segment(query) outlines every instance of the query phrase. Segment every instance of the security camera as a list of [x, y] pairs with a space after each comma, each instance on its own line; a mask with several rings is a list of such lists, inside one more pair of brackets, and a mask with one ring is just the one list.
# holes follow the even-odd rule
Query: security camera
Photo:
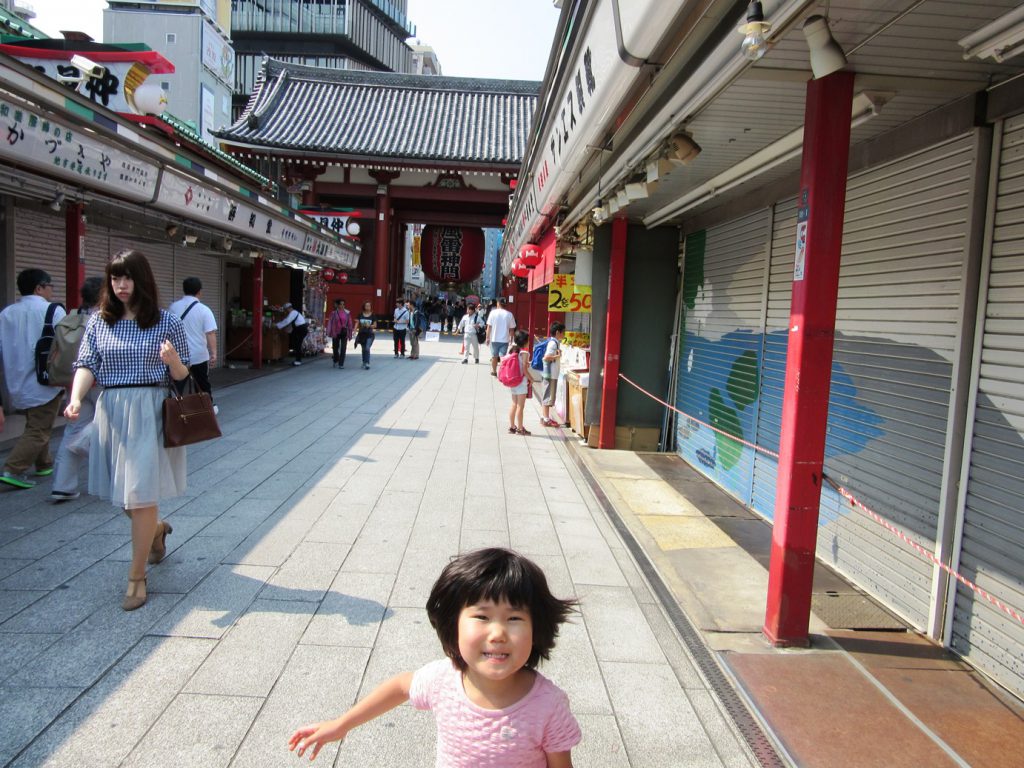
[[106, 68], [79, 54], [74, 54], [71, 59], [71, 64], [76, 68], [82, 72], [85, 77], [92, 78], [101, 78], [105, 76], [106, 72]]

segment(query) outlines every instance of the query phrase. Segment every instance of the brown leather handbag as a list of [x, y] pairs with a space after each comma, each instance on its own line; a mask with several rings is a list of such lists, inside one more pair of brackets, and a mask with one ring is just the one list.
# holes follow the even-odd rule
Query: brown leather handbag
[[208, 393], [200, 390], [193, 377], [189, 375], [181, 392], [177, 391], [172, 382], [169, 388], [169, 396], [164, 399], [162, 409], [165, 447], [180, 447], [216, 438], [222, 435], [214, 413], [212, 399]]

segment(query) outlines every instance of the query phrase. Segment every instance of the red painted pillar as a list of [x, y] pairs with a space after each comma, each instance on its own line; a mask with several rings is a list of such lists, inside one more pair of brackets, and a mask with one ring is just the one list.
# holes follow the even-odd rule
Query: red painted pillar
[[65, 214], [66, 290], [65, 302], [68, 309], [79, 307], [81, 302], [80, 293], [85, 277], [85, 221], [82, 203], [70, 203], [66, 205]]
[[602, 402], [598, 448], [603, 449], [615, 449], [615, 436], [619, 366], [619, 356], [621, 345], [621, 331], [623, 308], [624, 273], [628, 223], [624, 218], [615, 218], [612, 223], [608, 303], [602, 387]]
[[256, 369], [262, 369], [263, 313], [263, 272], [264, 260], [261, 255], [253, 260], [252, 271], [252, 302], [253, 312], [252, 335], [252, 367]]
[[532, 349], [534, 341], [535, 295], [531, 292], [527, 291], [525, 298], [529, 305], [527, 317], [527, 327], [526, 329], [529, 336], [528, 345], [532, 353]]
[[378, 315], [385, 314], [389, 279], [388, 270], [388, 245], [390, 225], [389, 213], [390, 209], [390, 196], [386, 185], [379, 185], [375, 201], [375, 219], [374, 242], [375, 253], [374, 266], [374, 284], [376, 291], [373, 300], [374, 312]]
[[828, 407], [848, 163], [853, 74], [848, 72], [839, 72], [808, 83], [807, 91], [795, 265], [792, 294], [775, 510], [764, 633], [774, 645], [807, 645]]

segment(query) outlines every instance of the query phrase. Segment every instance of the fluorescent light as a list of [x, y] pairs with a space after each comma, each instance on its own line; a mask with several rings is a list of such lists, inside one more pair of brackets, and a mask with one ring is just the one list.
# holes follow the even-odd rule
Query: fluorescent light
[[[802, 154], [804, 130], [802, 126], [760, 150], [734, 166], [721, 173], [643, 219], [645, 227], [653, 227], [696, 207], [723, 193], [749, 181], [766, 172]], [[855, 127], [874, 117], [889, 98], [889, 94], [862, 92], [853, 97], [851, 112], [851, 127]]]
[[958, 44], [965, 49], [963, 59], [977, 58], [982, 59], [991, 58], [998, 62], [1002, 62], [1024, 51], [1024, 6], [1020, 6], [973, 33], [959, 40]]

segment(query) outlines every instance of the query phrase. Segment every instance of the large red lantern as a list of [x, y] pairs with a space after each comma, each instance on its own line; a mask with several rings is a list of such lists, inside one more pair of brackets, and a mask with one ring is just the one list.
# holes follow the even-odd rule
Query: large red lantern
[[343, 284], [347, 283], [349, 277], [347, 272], [339, 272], [336, 276], [336, 281]]
[[516, 277], [527, 277], [530, 271], [528, 267], [522, 262], [521, 257], [513, 260], [510, 270], [512, 275]]
[[531, 243], [527, 243], [521, 247], [519, 260], [528, 268], [532, 269], [540, 264], [543, 260], [540, 247]]
[[421, 238], [421, 261], [424, 274], [430, 279], [443, 284], [452, 284], [470, 282], [479, 276], [483, 270], [485, 250], [484, 232], [478, 228], [427, 225], [424, 229]]
[[322, 271], [322, 276], [325, 281], [330, 282], [334, 280], [336, 274], [333, 269], [327, 268]]

